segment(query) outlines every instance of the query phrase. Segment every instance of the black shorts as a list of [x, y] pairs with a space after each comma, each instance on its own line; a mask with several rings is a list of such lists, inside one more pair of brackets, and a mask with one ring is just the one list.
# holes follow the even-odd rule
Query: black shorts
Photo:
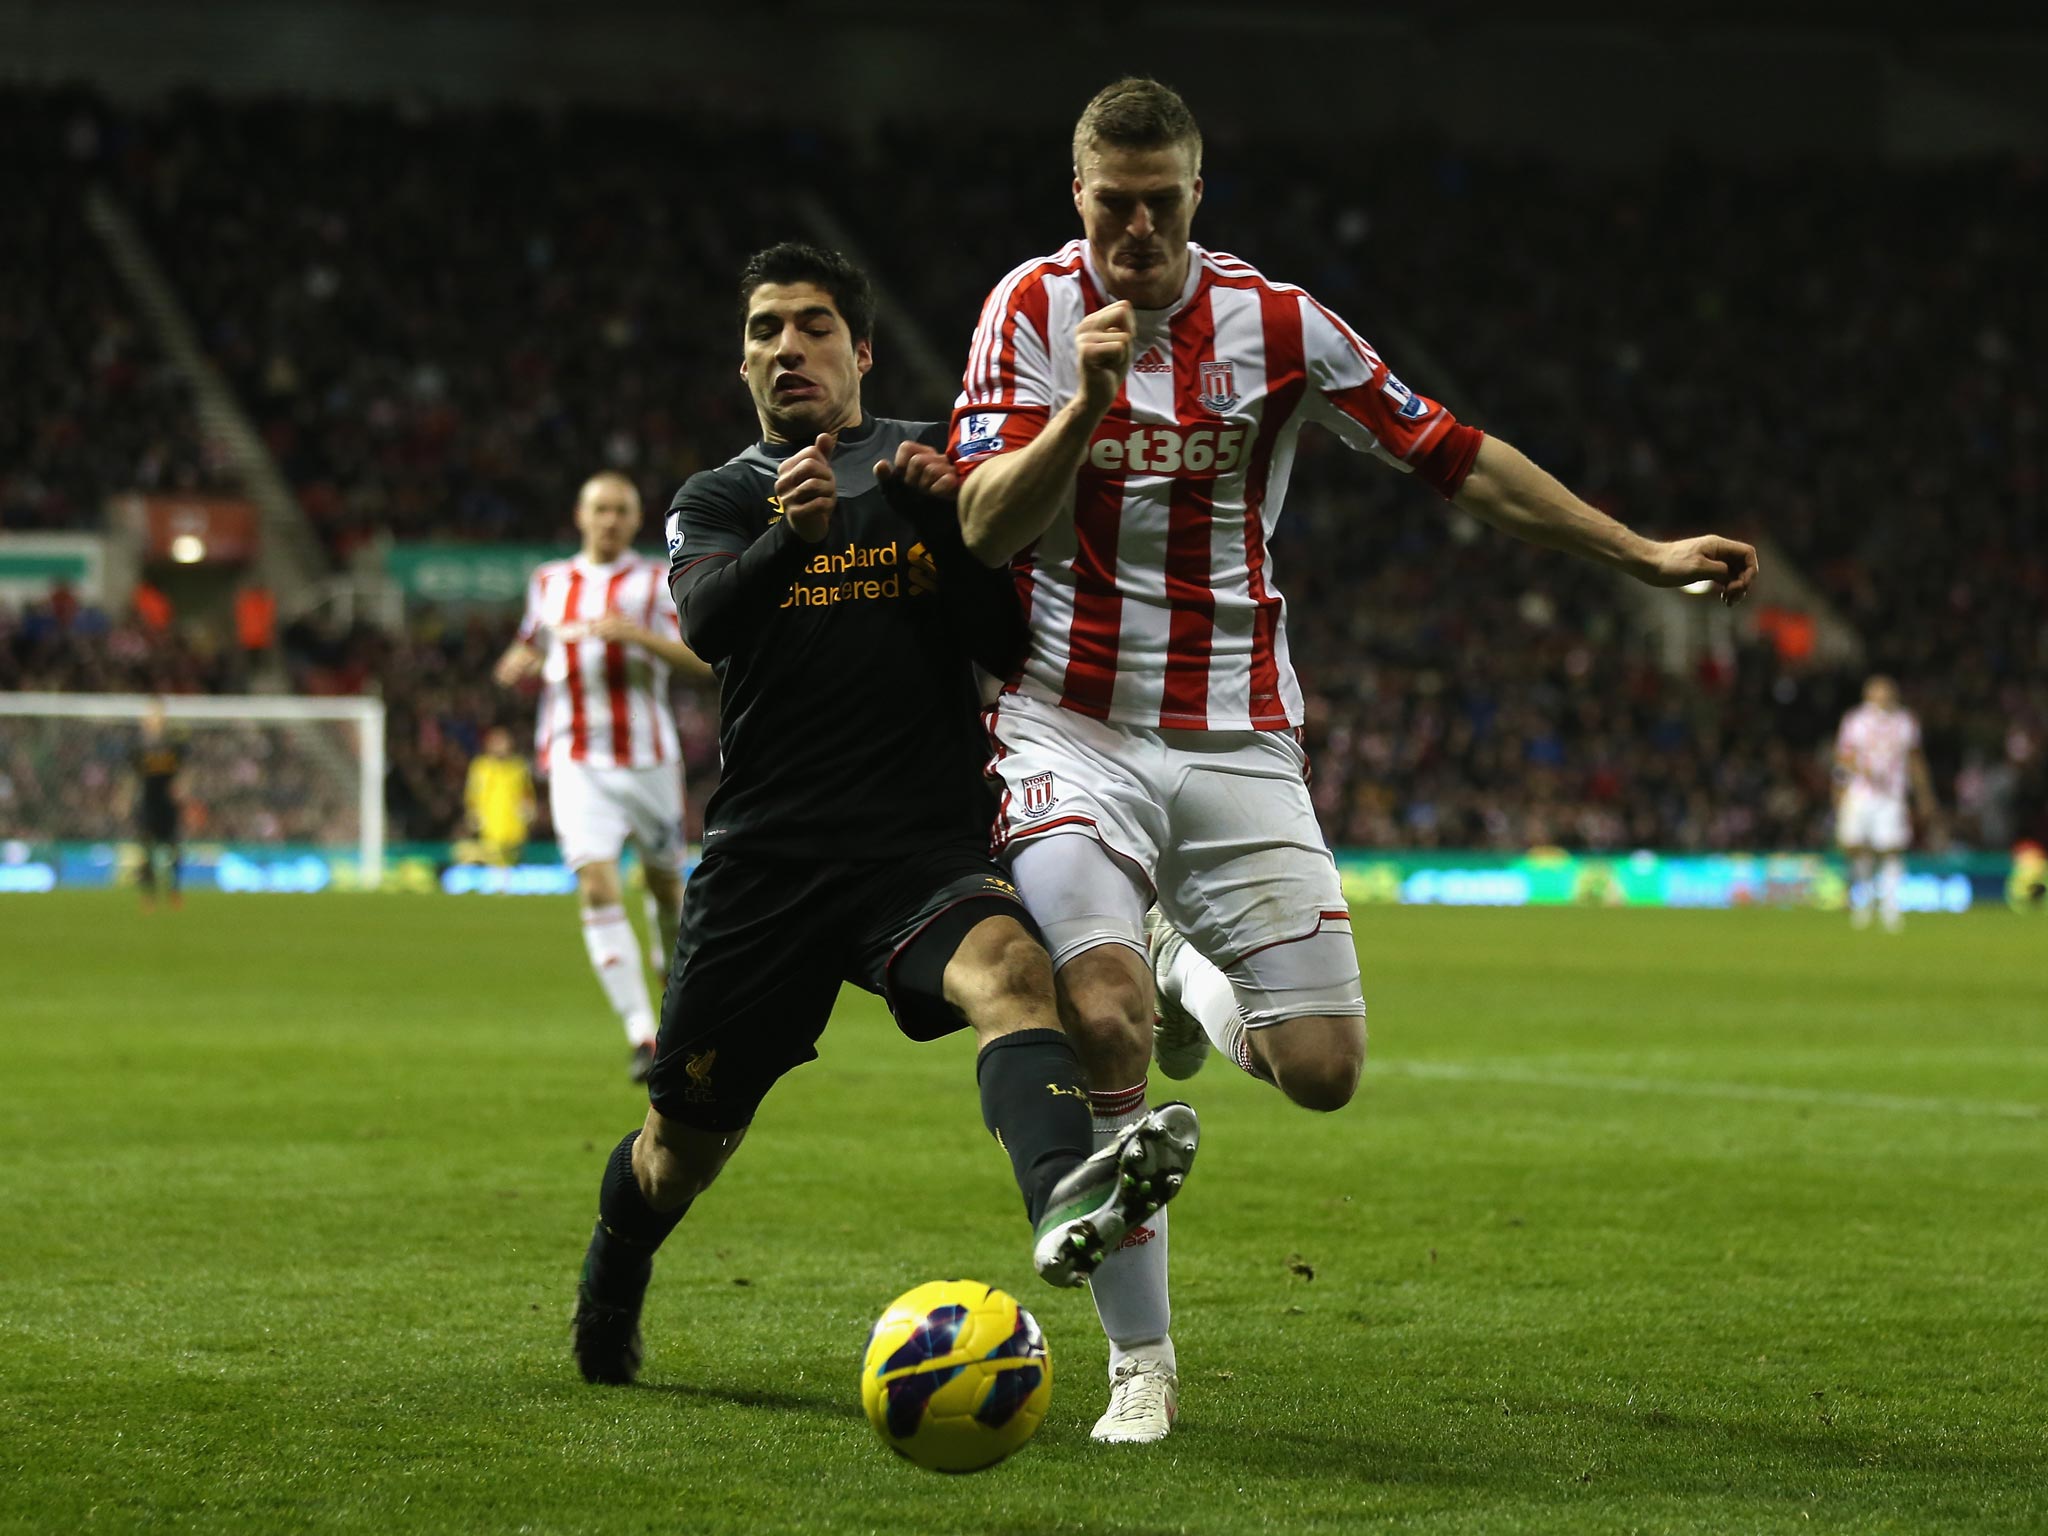
[[179, 840], [178, 811], [176, 805], [154, 806], [144, 804], [139, 819], [140, 840], [151, 843], [174, 843]]
[[944, 968], [970, 929], [990, 916], [1010, 916], [1038, 936], [1014, 888], [978, 844], [883, 862], [813, 862], [713, 853], [689, 877], [649, 1088], [651, 1103], [664, 1117], [701, 1130], [728, 1131], [744, 1128], [776, 1079], [813, 1058], [842, 984], [849, 981], [885, 999], [902, 1033], [915, 1040], [932, 1040], [966, 1025], [942, 994]]

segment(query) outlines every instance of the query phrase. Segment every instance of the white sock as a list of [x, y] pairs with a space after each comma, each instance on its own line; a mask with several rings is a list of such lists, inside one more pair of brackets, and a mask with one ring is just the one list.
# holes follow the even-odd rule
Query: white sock
[[[1163, 1361], [1169, 1370], [1176, 1369], [1174, 1348], [1169, 1334], [1170, 1318], [1167, 1253], [1167, 1209], [1163, 1208], [1125, 1236], [1124, 1243], [1107, 1257], [1094, 1275], [1091, 1286], [1098, 1314], [1110, 1344], [1109, 1366], [1111, 1377], [1127, 1354], [1139, 1350]], [[1094, 1143], [1099, 1149], [1146, 1112], [1144, 1081], [1129, 1089], [1089, 1094], [1094, 1111]]]
[[1903, 874], [1903, 860], [1899, 854], [1890, 853], [1883, 856], [1877, 879], [1877, 896], [1881, 919], [1887, 925], [1898, 923], [1900, 916], [1900, 899]]
[[680, 914], [678, 909], [665, 908], [651, 892], [643, 892], [643, 910], [649, 947], [648, 955], [649, 965], [658, 975], [666, 978], [675, 947]]
[[623, 1025], [629, 1042], [636, 1045], [654, 1040], [657, 1030], [645, 972], [640, 961], [639, 945], [622, 905], [583, 910], [583, 934], [593, 971]]
[[1852, 911], [1867, 912], [1871, 904], [1873, 896], [1873, 876], [1875, 865], [1874, 856], [1868, 853], [1858, 853], [1852, 859], [1852, 881], [1850, 894]]
[[1186, 942], [1182, 942], [1163, 979], [1166, 993], [1198, 1021], [1216, 1049], [1246, 1072], [1267, 1081], [1254, 1062], [1246, 1029], [1233, 987], [1225, 974]]

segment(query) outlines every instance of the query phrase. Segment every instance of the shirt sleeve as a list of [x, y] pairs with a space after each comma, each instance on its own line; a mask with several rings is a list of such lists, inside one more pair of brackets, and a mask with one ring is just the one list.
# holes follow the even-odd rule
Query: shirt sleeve
[[685, 642], [705, 662], [717, 664], [743, 645], [778, 604], [812, 551], [780, 515], [757, 535], [751, 524], [755, 514], [712, 482], [691, 481], [679, 493], [668, 517], [669, 585]]
[[1049, 298], [1042, 279], [1014, 274], [995, 289], [985, 303], [974, 336], [961, 392], [956, 401], [947, 451], [961, 477], [998, 455], [1023, 448], [1042, 431], [1056, 405], [1049, 332]]
[[516, 637], [520, 643], [530, 646], [538, 645], [543, 630], [546, 626], [542, 601], [542, 585], [540, 571], [536, 570], [528, 581], [525, 610]]
[[1335, 315], [1306, 295], [1302, 296], [1304, 361], [1308, 372], [1307, 415], [1327, 427], [1351, 447], [1371, 454], [1405, 473], [1414, 473], [1446, 498], [1457, 494], [1475, 459], [1484, 433], [1462, 424], [1441, 404], [1412, 390], [1393, 374], [1372, 346]]
[[650, 623], [650, 627], [658, 634], [680, 637], [681, 631], [680, 617], [673, 594], [666, 582], [657, 580]]

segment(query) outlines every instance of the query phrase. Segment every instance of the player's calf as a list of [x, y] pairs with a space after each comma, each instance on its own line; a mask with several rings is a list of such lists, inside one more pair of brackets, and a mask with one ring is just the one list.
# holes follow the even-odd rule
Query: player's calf
[[687, 1212], [693, 1199], [713, 1182], [745, 1133], [704, 1131], [681, 1126], [650, 1110], [646, 1126], [623, 1139], [607, 1162], [601, 1186], [599, 1216], [586, 1252], [572, 1318], [572, 1349], [582, 1376], [592, 1383], [627, 1384], [636, 1379], [643, 1355], [639, 1321], [655, 1253]]

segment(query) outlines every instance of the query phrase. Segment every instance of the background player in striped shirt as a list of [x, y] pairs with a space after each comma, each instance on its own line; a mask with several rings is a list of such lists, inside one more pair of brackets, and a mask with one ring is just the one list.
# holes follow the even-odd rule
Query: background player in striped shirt
[[[1365, 1052], [1364, 1004], [1345, 900], [1304, 783], [1303, 710], [1268, 552], [1302, 424], [1313, 421], [1501, 529], [1671, 587], [1710, 578], [1733, 603], [1757, 572], [1753, 548], [1715, 535], [1663, 544], [1640, 537], [1585, 503], [1507, 444], [1464, 425], [1394, 376], [1369, 344], [1307, 294], [1187, 238], [1202, 195], [1200, 132], [1181, 98], [1152, 80], [1121, 80], [1096, 96], [1075, 128], [1073, 197], [1086, 237], [1010, 273], [984, 305], [955, 414], [950, 450], [961, 472], [960, 515], [968, 546], [989, 565], [1013, 560], [1032, 632], [1028, 660], [990, 714], [992, 766], [1003, 791], [996, 838], [1049, 944], [1103, 1135], [1143, 1112], [1158, 983], [1161, 1070], [1186, 1076], [1212, 1041], [1242, 1067], [1311, 1109], [1334, 1110], [1351, 1099]], [[1093, 1288], [1111, 1346], [1112, 1404], [1094, 1431], [1098, 1440], [1151, 1441], [1166, 1435], [1178, 1404], [1162, 1220], [1099, 1271]], [[1168, 926], [1147, 949], [1146, 908], [1154, 901]]]
[[645, 1082], [653, 1060], [658, 1021], [623, 900], [618, 860], [629, 839], [638, 851], [647, 885], [652, 966], [663, 971], [672, 952], [681, 903], [684, 805], [681, 754], [668, 687], [672, 667], [700, 680], [711, 673], [682, 640], [664, 562], [633, 554], [630, 544], [642, 521], [639, 493], [625, 476], [605, 471], [583, 483], [574, 516], [583, 544], [575, 558], [541, 565], [530, 580], [525, 615], [516, 639], [496, 664], [496, 679], [510, 688], [537, 676], [542, 681], [535, 756], [549, 783], [550, 812], [564, 860], [577, 874], [584, 939], [591, 966], [633, 1046], [631, 1076]]
[[1837, 840], [1851, 863], [1851, 921], [1858, 929], [1870, 925], [1873, 894], [1887, 932], [1901, 929], [1900, 887], [1903, 876], [1903, 852], [1912, 840], [1907, 796], [1909, 788], [1924, 825], [1934, 820], [1936, 805], [1916, 717], [1901, 704], [1896, 683], [1878, 674], [1867, 679], [1862, 702], [1848, 711], [1841, 722], [1836, 743], [1834, 796]]

